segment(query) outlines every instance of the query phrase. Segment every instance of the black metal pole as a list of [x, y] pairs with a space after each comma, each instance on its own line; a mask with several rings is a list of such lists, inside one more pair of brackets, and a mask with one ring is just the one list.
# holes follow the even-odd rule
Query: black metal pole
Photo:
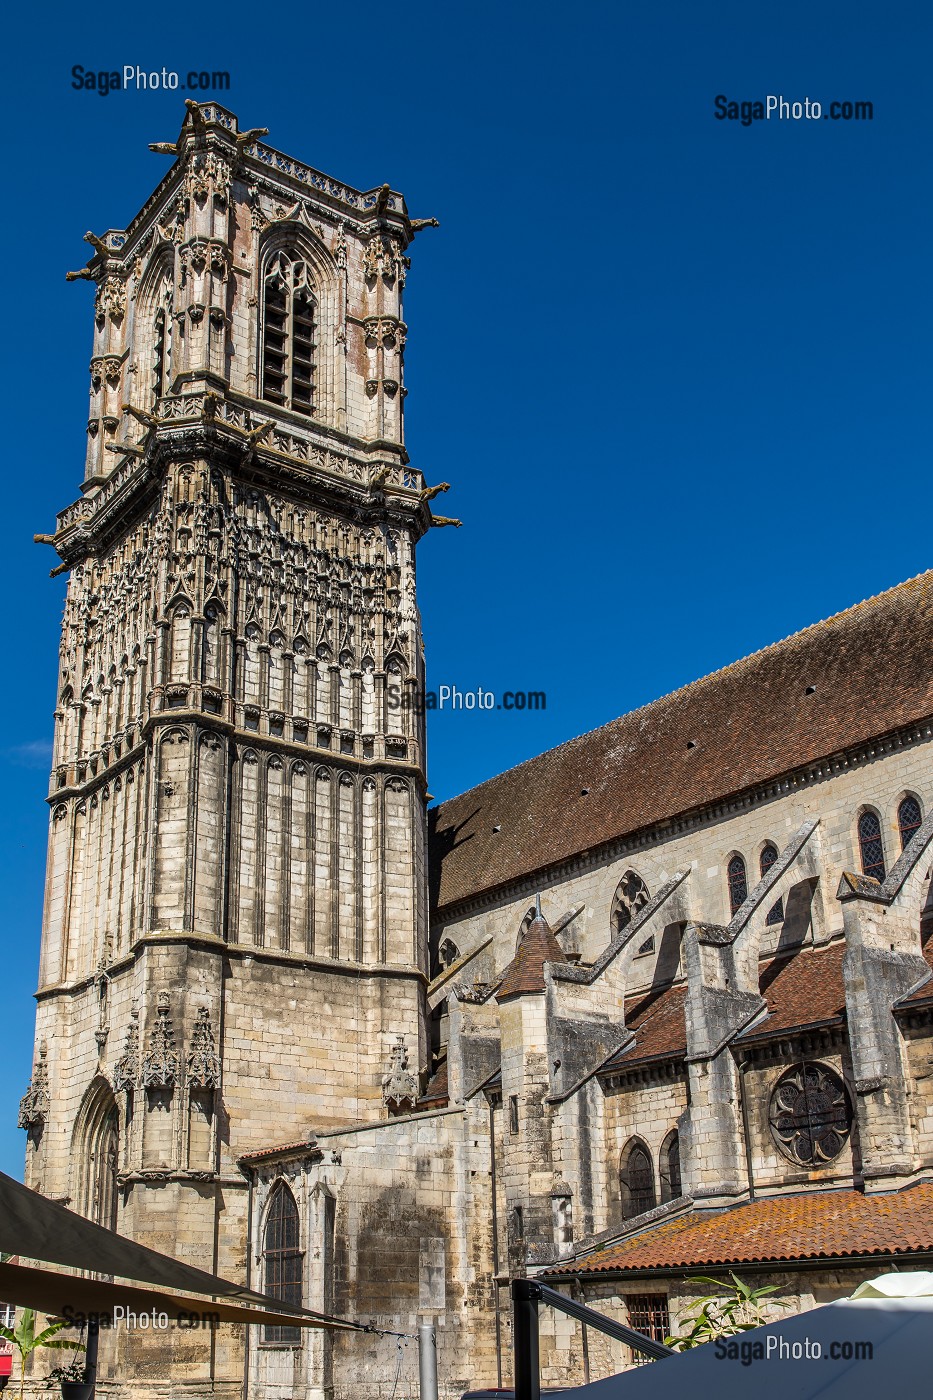
[[88, 1332], [85, 1359], [85, 1383], [92, 1387], [90, 1400], [94, 1400], [96, 1392], [99, 1334], [99, 1324], [95, 1317], [88, 1320]]
[[511, 1288], [513, 1305], [513, 1343], [515, 1400], [540, 1400], [539, 1338], [538, 1302], [541, 1295], [540, 1286], [531, 1280], [521, 1278], [512, 1280]]

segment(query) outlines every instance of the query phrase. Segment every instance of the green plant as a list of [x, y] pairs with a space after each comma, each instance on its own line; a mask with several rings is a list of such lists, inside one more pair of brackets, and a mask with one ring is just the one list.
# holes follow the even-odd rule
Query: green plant
[[0, 1336], [11, 1342], [19, 1352], [20, 1360], [20, 1400], [24, 1395], [25, 1372], [26, 1362], [31, 1354], [41, 1348], [64, 1350], [83, 1350], [83, 1344], [61, 1339], [55, 1340], [56, 1334], [71, 1324], [64, 1320], [52, 1322], [40, 1332], [36, 1333], [36, 1311], [27, 1308], [23, 1310], [15, 1326], [11, 1328], [0, 1325]]
[[684, 1315], [682, 1322], [689, 1324], [689, 1330], [678, 1336], [668, 1336], [664, 1343], [678, 1352], [705, 1344], [718, 1338], [732, 1336], [764, 1325], [769, 1321], [761, 1299], [776, 1292], [776, 1286], [767, 1286], [753, 1290], [730, 1270], [731, 1285], [716, 1279], [702, 1276], [685, 1280], [687, 1283], [714, 1287], [718, 1291], [699, 1298]]
[[76, 1354], [66, 1365], [54, 1368], [45, 1379], [45, 1385], [48, 1390], [60, 1386], [63, 1382], [84, 1383], [86, 1365], [85, 1360]]

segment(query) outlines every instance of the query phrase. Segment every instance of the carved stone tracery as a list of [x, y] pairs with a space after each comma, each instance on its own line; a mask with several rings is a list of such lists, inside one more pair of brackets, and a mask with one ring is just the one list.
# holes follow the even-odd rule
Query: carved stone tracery
[[156, 1022], [150, 1034], [149, 1047], [143, 1059], [141, 1081], [144, 1088], [168, 1087], [177, 1083], [180, 1067], [179, 1056], [175, 1048], [174, 1028], [171, 1019], [169, 994], [162, 992], [158, 997]]

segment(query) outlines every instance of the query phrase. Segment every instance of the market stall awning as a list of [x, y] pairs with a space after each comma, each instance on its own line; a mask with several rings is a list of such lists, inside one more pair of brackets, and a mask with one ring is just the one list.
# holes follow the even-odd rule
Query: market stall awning
[[127, 1312], [139, 1315], [165, 1314], [169, 1320], [195, 1327], [212, 1319], [216, 1321], [354, 1331], [358, 1325], [307, 1312], [299, 1314], [275, 1311], [273, 1305], [251, 1308], [235, 1302], [225, 1302], [118, 1284], [28, 1266], [0, 1263], [0, 1296], [15, 1306], [27, 1307], [54, 1317], [74, 1317], [80, 1314], [114, 1317], [115, 1309], [124, 1309], [115, 1316], [125, 1321]]
[[[84, 1218], [0, 1172], [0, 1252], [71, 1268], [133, 1280], [164, 1290], [167, 1298], [178, 1293], [193, 1294], [254, 1306], [287, 1319], [282, 1325], [335, 1325], [354, 1330], [366, 1330], [362, 1324], [330, 1318], [307, 1309], [293, 1308], [280, 1300], [232, 1282], [141, 1245]], [[69, 1287], [91, 1280], [68, 1279]], [[8, 1302], [21, 1302], [10, 1295]], [[0, 1296], [6, 1296], [0, 1283]]]

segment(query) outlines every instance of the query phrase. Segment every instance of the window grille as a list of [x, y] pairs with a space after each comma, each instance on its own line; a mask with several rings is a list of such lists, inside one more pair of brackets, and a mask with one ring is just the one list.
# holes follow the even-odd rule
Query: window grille
[[734, 915], [744, 902], [747, 897], [748, 891], [746, 866], [744, 859], [741, 855], [735, 855], [729, 861], [727, 871], [730, 905], [730, 914]]
[[903, 850], [922, 823], [922, 815], [919, 803], [914, 797], [908, 796], [901, 801], [898, 810], [898, 822], [901, 840], [901, 846]]
[[860, 855], [863, 873], [867, 876], [876, 878], [879, 882], [883, 882], [885, 875], [884, 851], [879, 818], [874, 811], [865, 811], [859, 819], [858, 828]]
[[[299, 1218], [293, 1195], [283, 1183], [274, 1188], [264, 1232], [264, 1280], [265, 1292], [275, 1298], [299, 1308], [302, 1304], [302, 1284], [303, 1260], [299, 1245]], [[270, 1342], [297, 1344], [301, 1335], [299, 1327], [271, 1325], [265, 1327], [265, 1341]]]
[[281, 252], [272, 259], [264, 278], [262, 354], [262, 398], [307, 415], [314, 413], [314, 364], [316, 303], [310, 287], [307, 266], [301, 261]]
[[[670, 1323], [668, 1297], [664, 1294], [646, 1294], [644, 1295], [626, 1295], [625, 1300], [629, 1324], [633, 1329], [663, 1343], [670, 1334]], [[632, 1364], [639, 1365], [645, 1364], [654, 1359], [640, 1352], [636, 1352], [633, 1347], [631, 1354]]]
[[[774, 865], [778, 858], [779, 853], [777, 847], [771, 842], [767, 842], [762, 851], [760, 857], [760, 874], [763, 878], [769, 869]], [[784, 917], [783, 899], [779, 899], [770, 909], [766, 918], [766, 925], [782, 924]]]

